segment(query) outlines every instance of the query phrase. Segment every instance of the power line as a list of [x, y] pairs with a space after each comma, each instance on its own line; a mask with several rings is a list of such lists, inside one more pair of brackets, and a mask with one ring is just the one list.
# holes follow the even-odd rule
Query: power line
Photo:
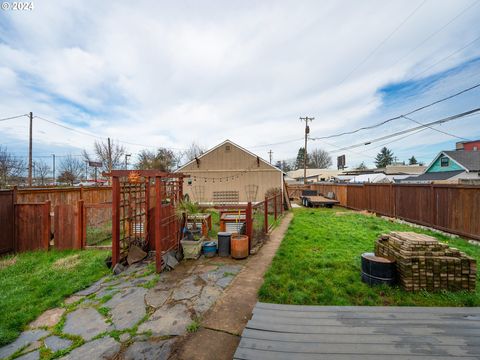
[[360, 131], [365, 130], [372, 129], [383, 125], [396, 120], [401, 119], [404, 117], [425, 109], [440, 103], [451, 99], [467, 92], [475, 89], [480, 87], [480, 83], [475, 85], [448, 96], [433, 102], [410, 111], [404, 114], [396, 116], [375, 124], [368, 126], [359, 128], [355, 130], [340, 133], [321, 137], [309, 138], [312, 140], [319, 140], [326, 139], [348, 135], [356, 133]]
[[445, 118], [427, 123], [420, 126], [404, 130], [391, 134], [380, 137], [372, 140], [366, 141], [360, 144], [357, 144], [341, 148], [332, 152], [337, 152], [350, 149], [368, 145], [375, 142], [387, 139], [401, 135], [427, 127], [432, 125], [445, 123], [465, 117], [469, 115], [475, 114], [479, 112], [480, 108], [476, 108], [471, 110], [458, 114]]
[[[467, 141], [472, 140], [470, 139], [465, 138], [446, 132], [441, 130], [430, 126], [426, 126], [427, 128], [431, 128], [430, 129], [444, 134], [455, 138]], [[426, 125], [414, 119], [405, 116], [402, 117], [413, 122], [422, 125]]]
[[5, 121], [14, 119], [26, 116], [28, 116], [28, 114], [22, 114], [24, 115], [19, 115], [11, 117], [4, 118], [0, 119], [0, 121]]

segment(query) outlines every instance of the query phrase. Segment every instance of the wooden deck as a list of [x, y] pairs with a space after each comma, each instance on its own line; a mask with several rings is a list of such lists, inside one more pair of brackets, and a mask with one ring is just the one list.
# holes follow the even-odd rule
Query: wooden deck
[[456, 359], [480, 359], [480, 308], [435, 308], [413, 307], [351, 307], [329, 306], [304, 306], [257, 303], [254, 309], [252, 318], [244, 329], [240, 343], [233, 359], [266, 359], [339, 360], [356, 359], [375, 360], [386, 359], [390, 360], [403, 359], [433, 360]]

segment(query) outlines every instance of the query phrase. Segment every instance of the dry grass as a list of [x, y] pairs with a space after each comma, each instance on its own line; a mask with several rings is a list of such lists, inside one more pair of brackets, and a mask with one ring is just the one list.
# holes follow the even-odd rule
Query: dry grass
[[15, 256], [12, 257], [3, 259], [0, 260], [0, 270], [8, 267], [15, 264], [17, 260], [17, 257]]
[[55, 270], [69, 270], [74, 268], [80, 263], [80, 259], [78, 254], [73, 255], [63, 258], [61, 258], [55, 261], [52, 266]]

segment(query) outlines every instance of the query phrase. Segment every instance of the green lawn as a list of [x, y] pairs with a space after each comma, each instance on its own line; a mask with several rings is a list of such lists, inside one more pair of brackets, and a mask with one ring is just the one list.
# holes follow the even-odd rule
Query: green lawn
[[260, 301], [267, 302], [289, 304], [335, 305], [370, 305], [433, 306], [480, 306], [480, 282], [477, 274], [477, 292], [450, 292], [444, 291], [433, 293], [422, 291], [414, 293], [405, 292], [398, 287], [391, 288], [387, 286], [371, 287], [361, 282], [360, 277], [361, 262], [360, 255], [364, 252], [372, 252], [378, 235], [394, 230], [419, 232], [431, 235], [461, 250], [480, 261], [480, 246], [471, 245], [461, 238], [453, 239], [428, 231], [422, 230], [405, 225], [390, 222], [374, 216], [367, 216], [348, 211], [348, 215], [335, 215], [343, 209], [302, 209], [294, 209], [294, 217], [279, 249], [265, 277], [265, 281], [259, 292]]
[[91, 250], [79, 251], [45, 251], [31, 252], [0, 258], [0, 347], [14, 340], [24, 328], [28, 324], [46, 310], [60, 305], [64, 299], [73, 293], [86, 287], [109, 272], [104, 261], [109, 252], [105, 251]]

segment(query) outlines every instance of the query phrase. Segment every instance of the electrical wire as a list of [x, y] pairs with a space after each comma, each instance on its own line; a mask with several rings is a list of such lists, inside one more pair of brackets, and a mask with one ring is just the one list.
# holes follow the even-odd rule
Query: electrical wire
[[21, 115], [10, 117], [0, 119], [0, 121], [5, 121], [14, 119], [26, 116], [28, 116], [28, 114], [25, 114]]
[[[471, 139], [466, 138], [455, 135], [430, 126], [425, 126], [429, 128], [431, 128], [430, 129], [446, 135], [456, 138], [461, 140], [470, 141]], [[404, 116], [402, 117], [404, 118], [420, 125], [426, 125], [414, 119]]]
[[368, 126], [359, 128], [355, 130], [340, 133], [326, 136], [318, 137], [311, 137], [310, 140], [319, 140], [326, 139], [348, 135], [356, 133], [360, 131], [365, 130], [372, 129], [383, 125], [396, 120], [401, 119], [405, 116], [407, 116], [430, 107], [458, 96], [475, 89], [480, 87], [480, 83], [475, 85], [448, 96], [433, 102], [410, 111], [404, 114], [396, 116], [375, 124]]
[[463, 118], [467, 116], [475, 114], [480, 112], [480, 108], [476, 108], [471, 110], [445, 118], [427, 123], [420, 126], [404, 130], [391, 134], [357, 144], [341, 148], [337, 150], [331, 152], [337, 152], [350, 149], [359, 147], [369, 145], [374, 142], [376, 142], [394, 137], [408, 133], [423, 128], [436, 124], [440, 124]]

